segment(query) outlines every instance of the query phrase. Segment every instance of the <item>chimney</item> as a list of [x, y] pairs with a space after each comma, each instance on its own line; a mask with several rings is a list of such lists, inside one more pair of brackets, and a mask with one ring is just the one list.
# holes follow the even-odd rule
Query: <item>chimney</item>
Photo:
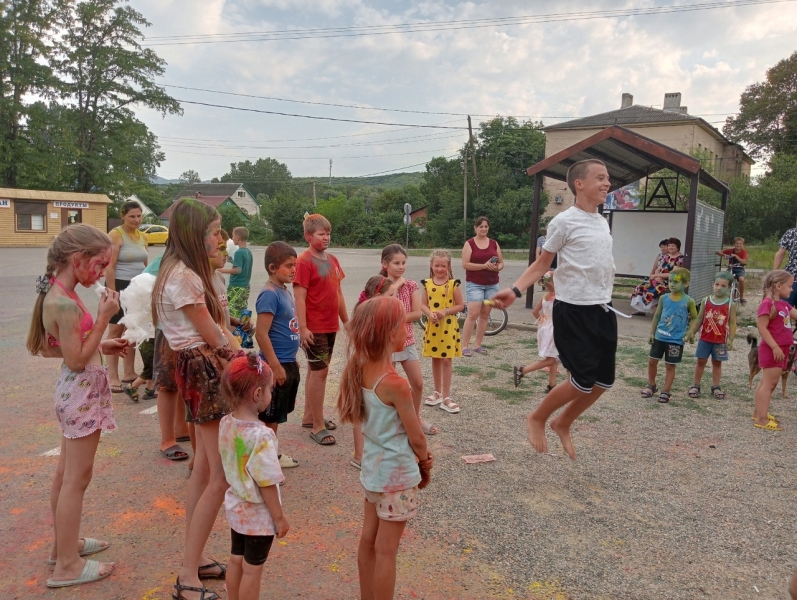
[[632, 106], [633, 104], [633, 95], [632, 95], [628, 93], [623, 93], [622, 95], [621, 108], [627, 108]]
[[681, 93], [680, 92], [676, 93], [665, 93], [664, 97], [663, 106], [663, 110], [671, 112], [682, 112], [680, 107], [681, 101]]
[[194, 195], [196, 199], [198, 199], [202, 197], [202, 196], [201, 192], [197, 191]]

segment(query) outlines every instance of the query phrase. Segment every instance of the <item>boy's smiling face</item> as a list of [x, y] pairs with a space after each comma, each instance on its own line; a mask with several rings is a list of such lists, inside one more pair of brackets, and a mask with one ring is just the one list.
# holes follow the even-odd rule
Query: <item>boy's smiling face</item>
[[577, 179], [575, 183], [576, 190], [578, 191], [578, 198], [583, 200], [589, 204], [594, 206], [598, 206], [604, 203], [611, 185], [609, 175], [605, 166], [598, 164], [590, 164], [583, 179]]

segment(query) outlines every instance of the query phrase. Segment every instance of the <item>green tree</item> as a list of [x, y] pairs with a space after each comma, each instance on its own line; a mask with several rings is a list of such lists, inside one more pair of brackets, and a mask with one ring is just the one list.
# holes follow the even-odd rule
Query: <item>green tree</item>
[[203, 182], [198, 172], [194, 170], [189, 169], [181, 174], [179, 178], [180, 183], [188, 185], [197, 184]]
[[250, 225], [249, 219], [236, 207], [230, 206], [223, 206], [218, 209], [218, 211], [222, 219], [222, 228], [226, 230], [231, 235], [232, 230], [237, 227], [249, 227]]
[[723, 130], [726, 136], [735, 141], [745, 143], [751, 156], [759, 159], [779, 153], [797, 154], [797, 50], [789, 58], [782, 60], [766, 72], [765, 81], [748, 86], [742, 94], [740, 100], [740, 110], [738, 114], [727, 119]]
[[30, 114], [24, 99], [26, 94], [34, 93], [45, 96], [51, 95], [57, 83], [52, 71], [49, 58], [53, 23], [57, 14], [50, 0], [0, 0], [0, 183], [6, 187], [16, 187], [19, 168], [23, 162], [27, 143], [24, 125]]
[[545, 135], [542, 129], [542, 123], [527, 121], [520, 123], [513, 117], [504, 117], [498, 116], [491, 120], [480, 124], [477, 136], [479, 141], [476, 153], [477, 159], [491, 159], [505, 166], [514, 178], [517, 186], [533, 185], [533, 179], [528, 177], [525, 172], [527, 168], [543, 159], [545, 155]]
[[312, 204], [294, 194], [290, 191], [279, 192], [262, 206], [261, 213], [273, 235], [273, 239], [289, 242], [300, 242], [304, 239], [303, 232], [303, 222], [305, 212], [313, 212]]
[[256, 197], [261, 194], [265, 194], [269, 198], [274, 196], [277, 192], [290, 186], [292, 177], [287, 166], [272, 158], [261, 158], [253, 163], [248, 160], [230, 164], [230, 171], [220, 178], [220, 182], [240, 182], [246, 185], [250, 192]]

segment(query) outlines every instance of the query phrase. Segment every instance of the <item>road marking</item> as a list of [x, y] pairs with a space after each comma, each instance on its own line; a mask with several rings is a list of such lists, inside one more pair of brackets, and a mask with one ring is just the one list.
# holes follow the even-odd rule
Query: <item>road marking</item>
[[156, 414], [157, 412], [157, 406], [153, 406], [151, 407], [146, 409], [142, 411], [140, 411], [140, 414], [148, 414], [146, 415], [152, 414]]
[[60, 456], [60, 447], [58, 447], [51, 450], [45, 452], [40, 455], [46, 457], [51, 457]]

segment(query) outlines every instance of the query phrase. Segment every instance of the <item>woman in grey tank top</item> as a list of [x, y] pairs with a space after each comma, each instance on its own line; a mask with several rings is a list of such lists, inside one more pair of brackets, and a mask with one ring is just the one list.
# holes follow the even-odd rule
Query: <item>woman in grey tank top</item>
[[[128, 286], [132, 278], [142, 273], [148, 262], [147, 244], [144, 236], [138, 229], [142, 221], [142, 208], [136, 201], [128, 201], [123, 204], [120, 212], [124, 223], [108, 232], [113, 244], [112, 258], [105, 272], [105, 287], [120, 292]], [[134, 369], [135, 352], [131, 351], [123, 358], [124, 375], [121, 383], [118, 372], [118, 356], [107, 356], [109, 377], [112, 393], [122, 393], [122, 383], [131, 384], [137, 377]], [[117, 323], [124, 314], [120, 306], [119, 312], [110, 321], [108, 328], [108, 338], [122, 337], [125, 327]]]

